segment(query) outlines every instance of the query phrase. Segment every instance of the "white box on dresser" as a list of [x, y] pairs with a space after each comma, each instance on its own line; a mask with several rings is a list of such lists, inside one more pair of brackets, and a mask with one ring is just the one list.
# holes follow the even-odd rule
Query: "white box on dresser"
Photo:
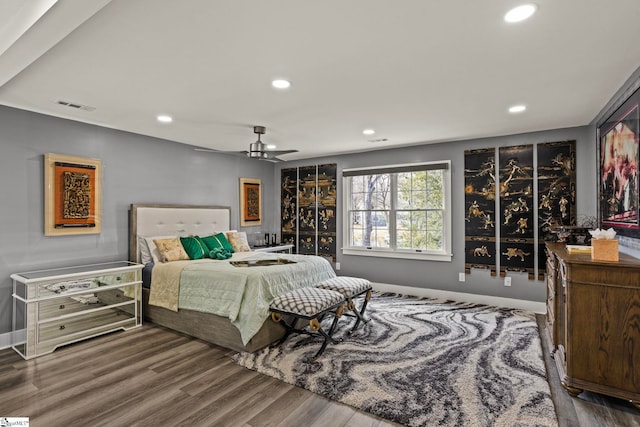
[[14, 344], [13, 348], [24, 358], [28, 359], [55, 351], [57, 347], [113, 331], [133, 328], [142, 325], [142, 265], [125, 261], [105, 263], [12, 274], [13, 286], [13, 332], [24, 330], [25, 334], [23, 342]]

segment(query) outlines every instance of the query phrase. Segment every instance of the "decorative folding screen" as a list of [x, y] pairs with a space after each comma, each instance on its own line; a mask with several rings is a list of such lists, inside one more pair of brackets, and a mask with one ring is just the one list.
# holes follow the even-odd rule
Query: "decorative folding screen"
[[491, 275], [496, 276], [496, 261], [495, 212], [496, 179], [495, 164], [495, 148], [465, 151], [465, 272], [470, 273], [470, 268], [491, 269]]
[[286, 169], [281, 170], [281, 224], [282, 242], [295, 245], [295, 253], [317, 255], [329, 258], [334, 262], [336, 261], [336, 220], [337, 188], [336, 184], [337, 170], [337, 164], [326, 164]]
[[545, 242], [557, 240], [557, 235], [551, 232], [554, 226], [572, 226], [576, 224], [576, 200], [575, 141], [558, 142], [537, 144], [537, 186], [538, 208], [538, 279], [543, 280], [546, 262]]
[[530, 279], [534, 279], [534, 264], [535, 260], [534, 233], [533, 160], [533, 145], [523, 145], [525, 146], [503, 147], [499, 148], [499, 164], [500, 226], [500, 276], [504, 276], [506, 271], [527, 272]]
[[[535, 163], [533, 145], [502, 147], [498, 150], [498, 172], [495, 166], [495, 148], [465, 151], [465, 272], [469, 273], [472, 268], [490, 269], [492, 275], [496, 275], [496, 265], [499, 258], [500, 277], [508, 271], [526, 272], [531, 280], [536, 276], [535, 263], [537, 249], [537, 275], [539, 280], [543, 280], [546, 261], [544, 246], [546, 241], [555, 241], [557, 237], [551, 230], [554, 225], [575, 225], [576, 215], [575, 140], [537, 144]], [[534, 174], [537, 184], [534, 190]], [[499, 241], [495, 240], [499, 229]], [[534, 232], [537, 224], [537, 236]]]

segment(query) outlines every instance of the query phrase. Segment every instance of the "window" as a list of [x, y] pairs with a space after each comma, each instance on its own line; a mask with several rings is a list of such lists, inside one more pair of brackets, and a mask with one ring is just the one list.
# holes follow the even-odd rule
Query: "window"
[[361, 255], [451, 261], [450, 194], [450, 161], [343, 170], [343, 179], [345, 202], [343, 253], [353, 255]]

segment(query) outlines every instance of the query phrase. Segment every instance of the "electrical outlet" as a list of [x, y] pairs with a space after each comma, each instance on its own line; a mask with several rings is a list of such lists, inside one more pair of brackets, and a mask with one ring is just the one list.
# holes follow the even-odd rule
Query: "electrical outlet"
[[506, 287], [510, 287], [511, 285], [511, 277], [505, 277], [504, 280], [504, 286]]
[[463, 272], [459, 273], [459, 282], [465, 282], [466, 278], [465, 275], [466, 277], [465, 273], [461, 273]]
[[339, 262], [336, 262], [335, 265], [336, 270], [340, 270], [340, 266], [341, 267]]

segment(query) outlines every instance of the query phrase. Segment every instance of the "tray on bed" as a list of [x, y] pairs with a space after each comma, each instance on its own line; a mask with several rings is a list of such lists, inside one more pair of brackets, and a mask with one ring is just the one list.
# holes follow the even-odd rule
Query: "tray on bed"
[[230, 261], [230, 264], [236, 267], [249, 267], [266, 266], [279, 265], [294, 264], [297, 262], [292, 260], [281, 258], [273, 259], [250, 260], [234, 261]]

